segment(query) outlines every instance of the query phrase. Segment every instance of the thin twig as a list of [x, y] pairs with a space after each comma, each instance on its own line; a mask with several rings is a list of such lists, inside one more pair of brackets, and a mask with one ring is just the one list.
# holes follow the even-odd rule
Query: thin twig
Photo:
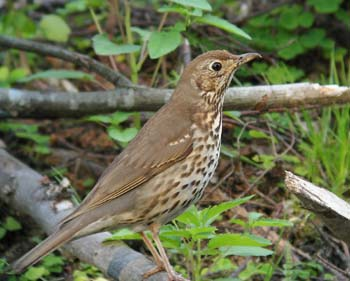
[[0, 47], [16, 49], [35, 53], [47, 56], [50, 56], [62, 59], [62, 60], [70, 62], [80, 67], [86, 68], [87, 70], [92, 71], [98, 74], [108, 81], [112, 82], [116, 86], [130, 86], [131, 84], [130, 80], [120, 73], [114, 71], [108, 67], [101, 63], [87, 56], [56, 46], [44, 43], [40, 43], [35, 41], [22, 39], [6, 36], [0, 35]]

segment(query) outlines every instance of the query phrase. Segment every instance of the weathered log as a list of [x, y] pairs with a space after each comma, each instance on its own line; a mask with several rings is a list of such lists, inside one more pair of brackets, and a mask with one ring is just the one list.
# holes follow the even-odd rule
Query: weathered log
[[350, 204], [340, 198], [328, 190], [319, 187], [295, 175], [290, 172], [286, 171], [286, 176], [285, 181], [287, 188], [299, 198], [302, 202], [304, 207], [317, 215], [332, 232], [334, 236], [341, 240], [342, 240], [350, 246]]
[[[27, 166], [9, 154], [2, 148], [0, 148], [0, 200], [4, 201], [14, 208], [23, 213], [30, 215], [45, 232], [50, 233], [54, 230], [61, 218], [73, 210], [73, 203], [66, 199], [57, 199], [61, 197], [50, 198], [50, 189], [42, 184], [43, 176]], [[104, 232], [78, 239], [67, 244], [64, 248], [70, 253], [83, 261], [94, 265], [100, 269], [104, 274], [114, 280], [125, 281], [139, 281], [143, 280], [142, 274], [155, 267], [152, 261], [139, 253], [131, 249], [122, 242], [118, 242], [113, 245], [103, 245], [101, 242], [112, 235], [108, 232]], [[163, 281], [167, 280], [167, 274], [163, 272], [152, 276], [146, 280], [155, 281]]]

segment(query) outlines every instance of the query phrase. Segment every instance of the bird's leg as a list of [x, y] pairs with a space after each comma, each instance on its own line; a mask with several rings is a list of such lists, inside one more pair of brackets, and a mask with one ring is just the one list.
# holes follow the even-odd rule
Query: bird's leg
[[155, 242], [162, 260], [163, 264], [168, 275], [169, 281], [188, 281], [188, 280], [176, 274], [170, 263], [164, 248], [159, 238], [159, 226], [154, 224], [150, 227], [153, 239]]
[[145, 273], [143, 276], [146, 279], [152, 275], [165, 269], [161, 257], [158, 252], [157, 250], [144, 232], [140, 232], [141, 236], [148, 249], [149, 249], [157, 265], [155, 268], [153, 268]]

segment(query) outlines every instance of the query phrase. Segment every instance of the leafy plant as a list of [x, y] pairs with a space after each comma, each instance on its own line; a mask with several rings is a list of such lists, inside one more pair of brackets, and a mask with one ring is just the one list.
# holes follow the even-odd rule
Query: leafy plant
[[50, 137], [42, 134], [39, 131], [39, 126], [35, 124], [26, 124], [15, 122], [0, 122], [0, 131], [9, 133], [10, 132], [14, 133], [17, 138], [28, 140], [33, 146], [29, 146], [28, 148], [39, 154], [49, 154], [50, 152], [49, 143], [50, 145]]
[[[259, 226], [270, 226], [279, 227], [290, 226], [290, 223], [282, 220], [264, 219], [259, 216], [259, 218], [250, 218], [245, 227], [245, 233], [218, 233], [216, 227], [212, 225], [220, 219], [223, 213], [228, 210], [238, 206], [250, 200], [253, 196], [250, 196], [226, 202], [199, 211], [195, 206], [190, 207], [187, 211], [175, 219], [173, 223], [162, 227], [160, 233], [160, 237], [164, 246], [171, 252], [175, 254], [180, 254], [185, 257], [186, 265], [186, 269], [190, 271], [191, 280], [204, 280], [206, 275], [212, 272], [225, 269], [234, 270], [235, 266], [227, 257], [234, 255], [243, 256], [267, 256], [272, 254], [273, 252], [265, 247], [272, 245], [270, 241], [262, 237], [251, 234], [247, 231]], [[140, 239], [140, 235], [124, 229], [117, 232], [107, 241], [134, 239]], [[232, 223], [244, 224], [244, 220], [232, 220]], [[183, 268], [178, 268], [179, 271], [185, 272]]]
[[[109, 136], [123, 146], [124, 146], [135, 137], [138, 132], [140, 128], [139, 120], [138, 119], [139, 115], [134, 113], [118, 112], [110, 115], [98, 115], [92, 116], [87, 118], [87, 120], [107, 125], [107, 131]], [[134, 126], [126, 128], [122, 128], [122, 123], [129, 119], [130, 117], [134, 117]]]

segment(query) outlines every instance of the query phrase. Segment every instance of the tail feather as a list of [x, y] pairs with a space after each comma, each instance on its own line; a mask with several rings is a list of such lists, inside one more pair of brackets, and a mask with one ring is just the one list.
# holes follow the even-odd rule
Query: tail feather
[[19, 259], [13, 263], [11, 267], [15, 273], [20, 273], [24, 271], [28, 267], [34, 264], [39, 261], [39, 260], [59, 247], [74, 238], [74, 234], [79, 230], [73, 226], [68, 227], [64, 226], [63, 228], [58, 230], [45, 239], [45, 240], [32, 249], [27, 253]]

